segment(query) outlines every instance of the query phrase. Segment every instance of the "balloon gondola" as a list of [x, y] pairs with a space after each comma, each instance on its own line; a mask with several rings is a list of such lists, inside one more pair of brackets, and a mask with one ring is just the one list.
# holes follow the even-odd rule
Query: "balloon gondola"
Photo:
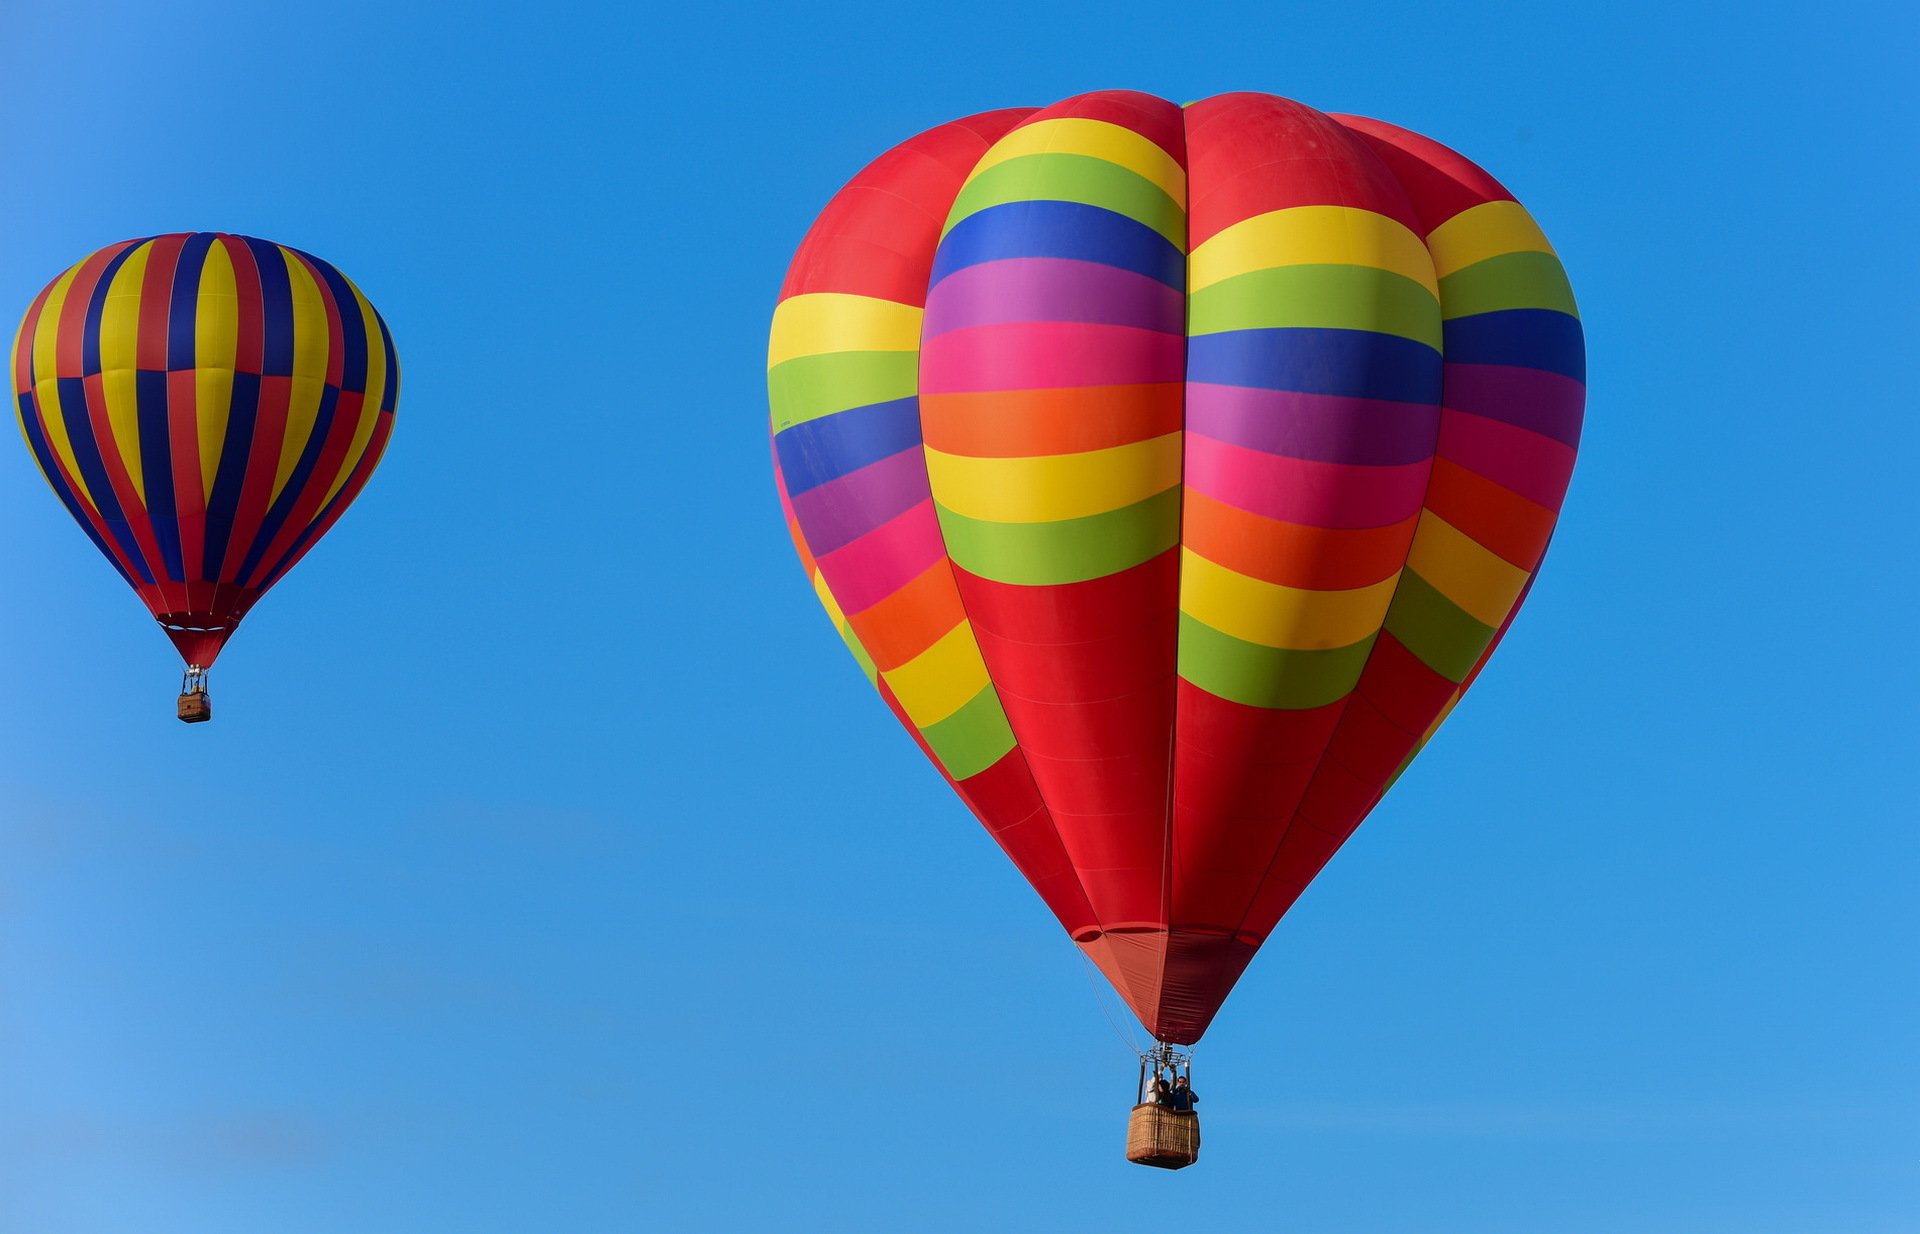
[[797, 251], [773, 314], [768, 373], [775, 479], [797, 551], [832, 622], [887, 704], [1163, 1049], [1198, 1041], [1259, 946], [1470, 687], [1528, 592], [1556, 521], [1580, 439], [1585, 375], [1582, 329], [1561, 264], [1532, 218], [1495, 179], [1455, 152], [1399, 127], [1242, 92], [1181, 106], [1144, 94], [1108, 90], [1043, 108], [989, 112], [932, 129], [880, 156], [830, 201]]
[[364, 295], [330, 263], [283, 245], [236, 235], [192, 232], [125, 241], [94, 252], [50, 282], [28, 307], [14, 346], [12, 366], [18, 422], [41, 473], [86, 535], [136, 592], [187, 665], [176, 707], [179, 720], [193, 724], [211, 719], [208, 672], [245, 615], [322, 537], [361, 491], [386, 448], [397, 401], [400, 370], [388, 327]]

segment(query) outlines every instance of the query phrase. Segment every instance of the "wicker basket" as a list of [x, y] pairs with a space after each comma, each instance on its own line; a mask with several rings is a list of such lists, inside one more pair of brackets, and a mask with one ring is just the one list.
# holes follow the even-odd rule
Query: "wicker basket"
[[177, 716], [182, 722], [191, 723], [205, 722], [211, 719], [211, 705], [209, 695], [203, 691], [194, 691], [180, 694], [177, 701]]
[[1197, 1162], [1200, 1144], [1200, 1131], [1197, 1113], [1177, 1111], [1150, 1103], [1133, 1106], [1129, 1121], [1126, 1156], [1130, 1162], [1166, 1169], [1180, 1169]]

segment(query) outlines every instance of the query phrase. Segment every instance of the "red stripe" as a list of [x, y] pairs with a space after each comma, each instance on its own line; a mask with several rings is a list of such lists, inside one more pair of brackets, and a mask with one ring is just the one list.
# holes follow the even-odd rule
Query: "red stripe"
[[264, 577], [313, 521], [326, 499], [333, 480], [340, 472], [356, 431], [365, 396], [362, 392], [342, 392], [338, 395], [334, 414], [315, 465], [307, 476], [306, 483], [256, 567], [249, 585], [264, 586]]
[[781, 298], [816, 292], [835, 292], [870, 296], [919, 307], [924, 305], [935, 248], [950, 206], [978, 160], [996, 140], [1031, 112], [1027, 108], [980, 114], [924, 132], [882, 154], [847, 183], [821, 213], [798, 248], [781, 291]]
[[232, 528], [216, 578], [223, 583], [238, 583], [237, 573], [246, 556], [271, 505], [273, 484], [288, 423], [294, 381], [289, 376], [263, 376], [260, 380], [260, 395], [239, 500], [234, 511]]
[[361, 491], [383, 455], [391, 433], [394, 415], [393, 411], [380, 411], [373, 432], [349, 479], [315, 527], [313, 533], [289, 559], [259, 584], [258, 591], [263, 592], [270, 588], [307, 554], [332, 527]]
[[33, 344], [39, 322], [54, 285], [51, 281], [38, 294], [29, 307], [16, 336], [13, 379], [16, 393], [35, 394], [32, 368], [34, 351]]
[[176, 276], [181, 251], [187, 236], [179, 234], [158, 236], [153, 240], [142, 285], [136, 336], [136, 366], [145, 371], [166, 371], [168, 367], [168, 332], [171, 289]]
[[[35, 374], [32, 366], [33, 344], [57, 279], [43, 288], [29, 309], [22, 326], [16, 358], [16, 385], [18, 392], [28, 394], [28, 406], [40, 435], [45, 442], [55, 475], [47, 479], [71, 494], [87, 523], [105, 545], [112, 558], [132, 578], [137, 578], [137, 573], [81, 485], [65, 464], [48, 428], [49, 417], [41, 401], [34, 377], [51, 380], [54, 374]], [[49, 327], [57, 329], [60, 323], [56, 320]]]
[[148, 572], [158, 581], [166, 578], [165, 565], [144, 506], [143, 495], [136, 490], [124, 460], [108, 414], [103, 373], [86, 376], [83, 382], [87, 416], [105, 473], [130, 532], [144, 559]]
[[1366, 142], [1324, 114], [1293, 101], [1267, 94], [1225, 94], [1195, 103], [1186, 110], [1188, 151], [1192, 175], [1189, 206], [1189, 251], [1232, 224], [1273, 210], [1312, 205], [1344, 205], [1384, 214], [1419, 232], [1419, 220], [1401, 185]]
[[260, 272], [252, 249], [238, 237], [220, 236], [219, 241], [228, 254], [234, 268], [237, 303], [237, 332], [235, 366], [238, 371], [257, 374], [263, 369], [265, 316]]

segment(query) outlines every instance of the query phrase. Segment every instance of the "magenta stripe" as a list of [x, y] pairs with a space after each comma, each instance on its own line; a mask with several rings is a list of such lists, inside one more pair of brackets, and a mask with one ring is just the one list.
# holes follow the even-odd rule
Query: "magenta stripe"
[[1400, 465], [1431, 458], [1438, 432], [1439, 408], [1429, 404], [1196, 383], [1187, 386], [1187, 431], [1269, 454], [1327, 462], [1372, 465]]
[[1582, 382], [1557, 373], [1523, 367], [1453, 363], [1443, 366], [1443, 401], [1447, 407], [1510, 423], [1577, 448], [1580, 437], [1586, 388]]
[[1368, 466], [1303, 460], [1268, 454], [1204, 437], [1189, 435], [1185, 444], [1184, 481], [1195, 490], [1236, 508], [1282, 521], [1314, 527], [1355, 529], [1387, 526], [1408, 518], [1421, 508], [1431, 467], [1430, 460], [1394, 466]]
[[1020, 323], [987, 325], [953, 331], [925, 341], [921, 356], [921, 395], [1028, 389], [1049, 389], [1183, 381], [1185, 369], [1185, 334], [1085, 323]]
[[933, 504], [930, 498], [840, 549], [815, 559], [832, 593], [846, 615], [856, 614], [887, 598], [946, 555]]
[[1186, 303], [1182, 292], [1136, 272], [1093, 262], [1053, 258], [1015, 258], [966, 267], [938, 283], [928, 296], [922, 338], [929, 339], [956, 329], [1007, 322], [1076, 322], [1128, 326], [1171, 333], [1184, 332]]
[[1481, 417], [1450, 409], [1443, 415], [1439, 443], [1439, 455], [1556, 513], [1562, 504], [1576, 455], [1573, 447], [1503, 421]]
[[832, 552], [931, 496], [922, 447], [918, 444], [792, 497], [793, 510], [815, 557]]

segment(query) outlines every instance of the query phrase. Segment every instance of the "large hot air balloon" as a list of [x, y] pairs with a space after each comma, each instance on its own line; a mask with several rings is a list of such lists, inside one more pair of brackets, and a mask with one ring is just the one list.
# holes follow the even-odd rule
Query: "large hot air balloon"
[[210, 718], [205, 675], [248, 610], [326, 533], [361, 490], [387, 446], [400, 376], [388, 327], [363, 294], [331, 264], [294, 249], [243, 236], [194, 232], [127, 241], [96, 251], [48, 284], [28, 309], [15, 342], [12, 367], [20, 425], [43, 475], [80, 526], [147, 606], [188, 665], [178, 713], [184, 721]]
[[775, 469], [793, 538], [822, 603], [882, 697], [1160, 1044], [1198, 1041], [1257, 948], [1457, 702], [1504, 632], [1541, 562], [1573, 465], [1585, 401], [1583, 333], [1563, 269], [1535, 222], [1498, 182], [1454, 151], [1401, 128], [1246, 92], [1181, 106], [1141, 93], [1100, 91], [1047, 107], [984, 113], [930, 130], [881, 155], [830, 201], [794, 257], [773, 319], [768, 364]]

